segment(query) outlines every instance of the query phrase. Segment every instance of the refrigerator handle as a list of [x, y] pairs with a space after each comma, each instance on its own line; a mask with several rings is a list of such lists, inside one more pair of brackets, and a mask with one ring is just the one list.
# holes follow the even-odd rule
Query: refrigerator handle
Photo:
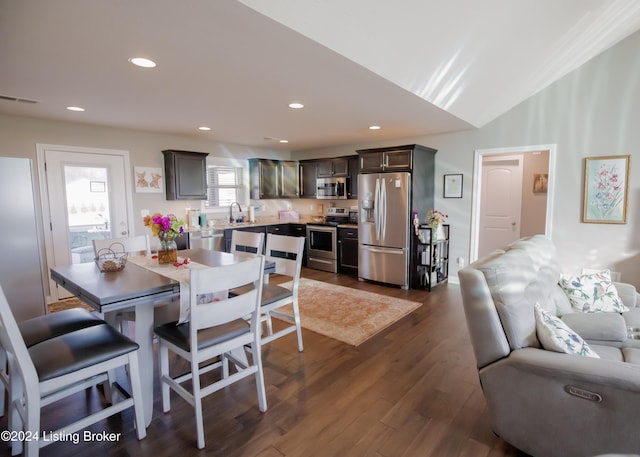
[[401, 249], [386, 249], [380, 248], [366, 247], [361, 248], [369, 252], [376, 253], [380, 253], [392, 255], [405, 255], [405, 250]]
[[374, 221], [376, 233], [376, 240], [380, 240], [380, 214], [379, 216], [380, 208], [380, 179], [376, 177], [376, 181], [374, 195]]
[[381, 178], [381, 215], [380, 219], [381, 231], [381, 238], [383, 241], [386, 237], [387, 208], [386, 189], [386, 179]]

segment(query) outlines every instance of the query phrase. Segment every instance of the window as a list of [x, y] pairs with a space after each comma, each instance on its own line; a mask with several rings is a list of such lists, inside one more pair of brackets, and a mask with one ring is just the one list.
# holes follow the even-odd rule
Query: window
[[207, 164], [207, 199], [204, 203], [205, 209], [210, 209], [227, 208], [234, 202], [245, 203], [245, 189], [243, 182], [244, 169], [238, 166], [212, 165]]

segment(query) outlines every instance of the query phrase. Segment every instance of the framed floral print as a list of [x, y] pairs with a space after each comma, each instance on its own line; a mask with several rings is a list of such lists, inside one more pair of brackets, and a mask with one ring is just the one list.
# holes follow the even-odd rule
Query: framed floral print
[[627, 215], [628, 197], [628, 182], [630, 155], [620, 155], [616, 156], [585, 157], [584, 177], [583, 208], [582, 222], [591, 223], [625, 224]]

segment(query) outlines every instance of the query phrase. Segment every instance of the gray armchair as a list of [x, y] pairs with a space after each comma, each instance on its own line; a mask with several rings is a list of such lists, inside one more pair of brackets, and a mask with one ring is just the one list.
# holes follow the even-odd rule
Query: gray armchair
[[[640, 434], [638, 430], [640, 407], [640, 351], [637, 340], [620, 338], [620, 325], [626, 330], [625, 317], [615, 313], [591, 314], [589, 326], [592, 334], [598, 334], [601, 340], [588, 342], [600, 359], [544, 350], [537, 338], [534, 305], [538, 303], [551, 313], [557, 315], [557, 310], [566, 308], [567, 297], [557, 283], [560, 276], [553, 243], [542, 235], [517, 241], [505, 251], [497, 252], [459, 271], [460, 285], [467, 324], [476, 358], [479, 377], [495, 433], [510, 444], [535, 457], [581, 457], [612, 453], [640, 454]], [[608, 330], [594, 331], [599, 318], [606, 318], [619, 335], [606, 342], [602, 335]], [[636, 296], [634, 289], [623, 298], [628, 306], [635, 306]]]

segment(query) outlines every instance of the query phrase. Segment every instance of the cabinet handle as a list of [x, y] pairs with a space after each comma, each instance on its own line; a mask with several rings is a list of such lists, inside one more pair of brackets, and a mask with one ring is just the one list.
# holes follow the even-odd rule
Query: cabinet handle
[[[299, 173], [299, 189], [304, 189], [304, 173]], [[299, 193], [297, 193], [297, 196], [299, 196]]]

